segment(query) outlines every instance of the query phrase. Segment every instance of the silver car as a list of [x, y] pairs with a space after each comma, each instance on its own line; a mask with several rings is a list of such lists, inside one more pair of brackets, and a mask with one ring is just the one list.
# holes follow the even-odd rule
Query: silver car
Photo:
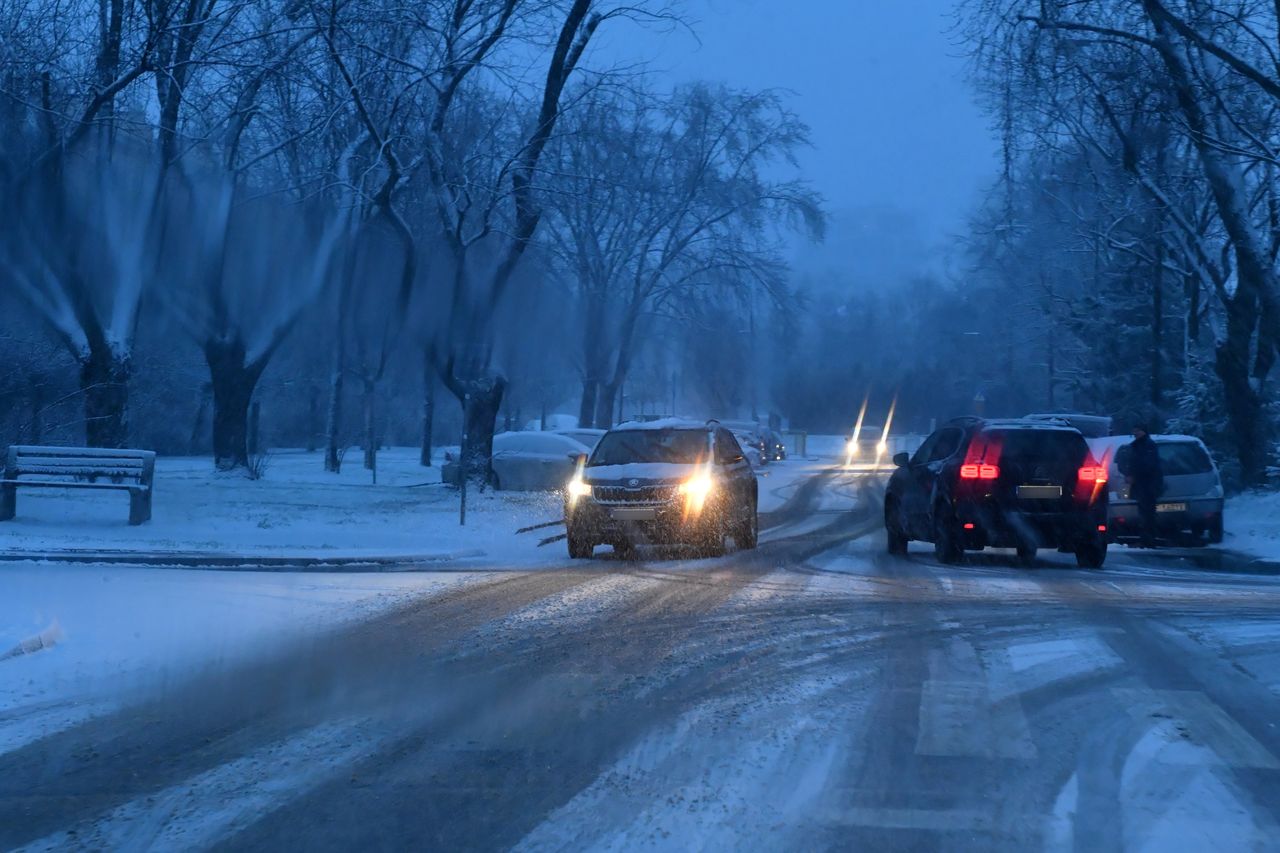
[[[591, 448], [572, 437], [555, 432], [528, 431], [505, 432], [494, 436], [491, 462], [493, 487], [498, 490], [521, 491], [551, 491], [563, 489], [572, 478], [578, 467], [575, 457], [589, 455]], [[450, 458], [441, 469], [442, 481], [452, 485], [458, 485], [460, 470], [457, 461]]]
[[[1201, 439], [1185, 435], [1151, 435], [1157, 445], [1164, 477], [1164, 488], [1157, 504], [1157, 529], [1162, 538], [1205, 544], [1216, 544], [1222, 542], [1224, 495], [1219, 471]], [[1136, 502], [1132, 500], [1122, 471], [1132, 438], [1127, 436], [1112, 436], [1089, 440], [1095, 459], [1108, 464], [1110, 496], [1108, 528], [1112, 539], [1122, 541], [1140, 537], [1141, 527]]]

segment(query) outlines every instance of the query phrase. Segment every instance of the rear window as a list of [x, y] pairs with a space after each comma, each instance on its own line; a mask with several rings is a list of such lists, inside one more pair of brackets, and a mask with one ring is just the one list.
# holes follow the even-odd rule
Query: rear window
[[1018, 466], [1023, 477], [1033, 477], [1037, 469], [1044, 468], [1048, 472], [1061, 477], [1074, 473], [1084, 462], [1088, 453], [1088, 446], [1083, 436], [1076, 432], [1061, 430], [1012, 429], [984, 431], [979, 439], [993, 448], [997, 448], [1000, 467]]
[[671, 429], [637, 430], [610, 431], [600, 441], [590, 459], [589, 466], [620, 465], [634, 463], [660, 463], [693, 464], [705, 461], [709, 448], [708, 434], [705, 430]]
[[1159, 442], [1157, 446], [1163, 472], [1166, 476], [1189, 475], [1209, 473], [1213, 470], [1211, 459], [1202, 446], [1196, 442]]

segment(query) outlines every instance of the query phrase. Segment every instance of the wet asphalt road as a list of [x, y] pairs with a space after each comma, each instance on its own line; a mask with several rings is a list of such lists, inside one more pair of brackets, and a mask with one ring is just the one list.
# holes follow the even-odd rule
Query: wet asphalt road
[[997, 552], [944, 568], [920, 545], [905, 560], [884, 555], [875, 482], [865, 480], [858, 511], [819, 512], [819, 499], [840, 477], [817, 478], [776, 515], [760, 549], [707, 562], [651, 553], [630, 564], [609, 557], [525, 573], [503, 570], [337, 634], [265, 654], [251, 665], [202, 672], [110, 714], [0, 756], [0, 849], [456, 850], [527, 849], [1277, 849], [1280, 826], [1280, 579], [1221, 558], [1114, 550], [1104, 571], [1078, 571], [1069, 557], [1049, 554], [1032, 570]]

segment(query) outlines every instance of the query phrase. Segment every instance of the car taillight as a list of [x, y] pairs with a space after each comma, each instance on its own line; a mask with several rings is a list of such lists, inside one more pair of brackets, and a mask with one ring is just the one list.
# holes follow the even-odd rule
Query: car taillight
[[1078, 481], [1083, 483], [1088, 482], [1092, 482], [1096, 484], [1105, 484], [1109, 478], [1106, 466], [1085, 466], [1080, 468], [1078, 474]]
[[961, 466], [960, 475], [962, 479], [971, 480], [994, 480], [999, 478], [999, 469], [997, 465], [983, 464], [965, 464]]

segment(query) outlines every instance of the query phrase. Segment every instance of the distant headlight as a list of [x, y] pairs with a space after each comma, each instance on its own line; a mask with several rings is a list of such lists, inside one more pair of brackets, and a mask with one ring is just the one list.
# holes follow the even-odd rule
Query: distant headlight
[[571, 498], [576, 499], [584, 497], [589, 497], [592, 493], [592, 486], [579, 479], [574, 479], [569, 482], [568, 487], [568, 493]]

